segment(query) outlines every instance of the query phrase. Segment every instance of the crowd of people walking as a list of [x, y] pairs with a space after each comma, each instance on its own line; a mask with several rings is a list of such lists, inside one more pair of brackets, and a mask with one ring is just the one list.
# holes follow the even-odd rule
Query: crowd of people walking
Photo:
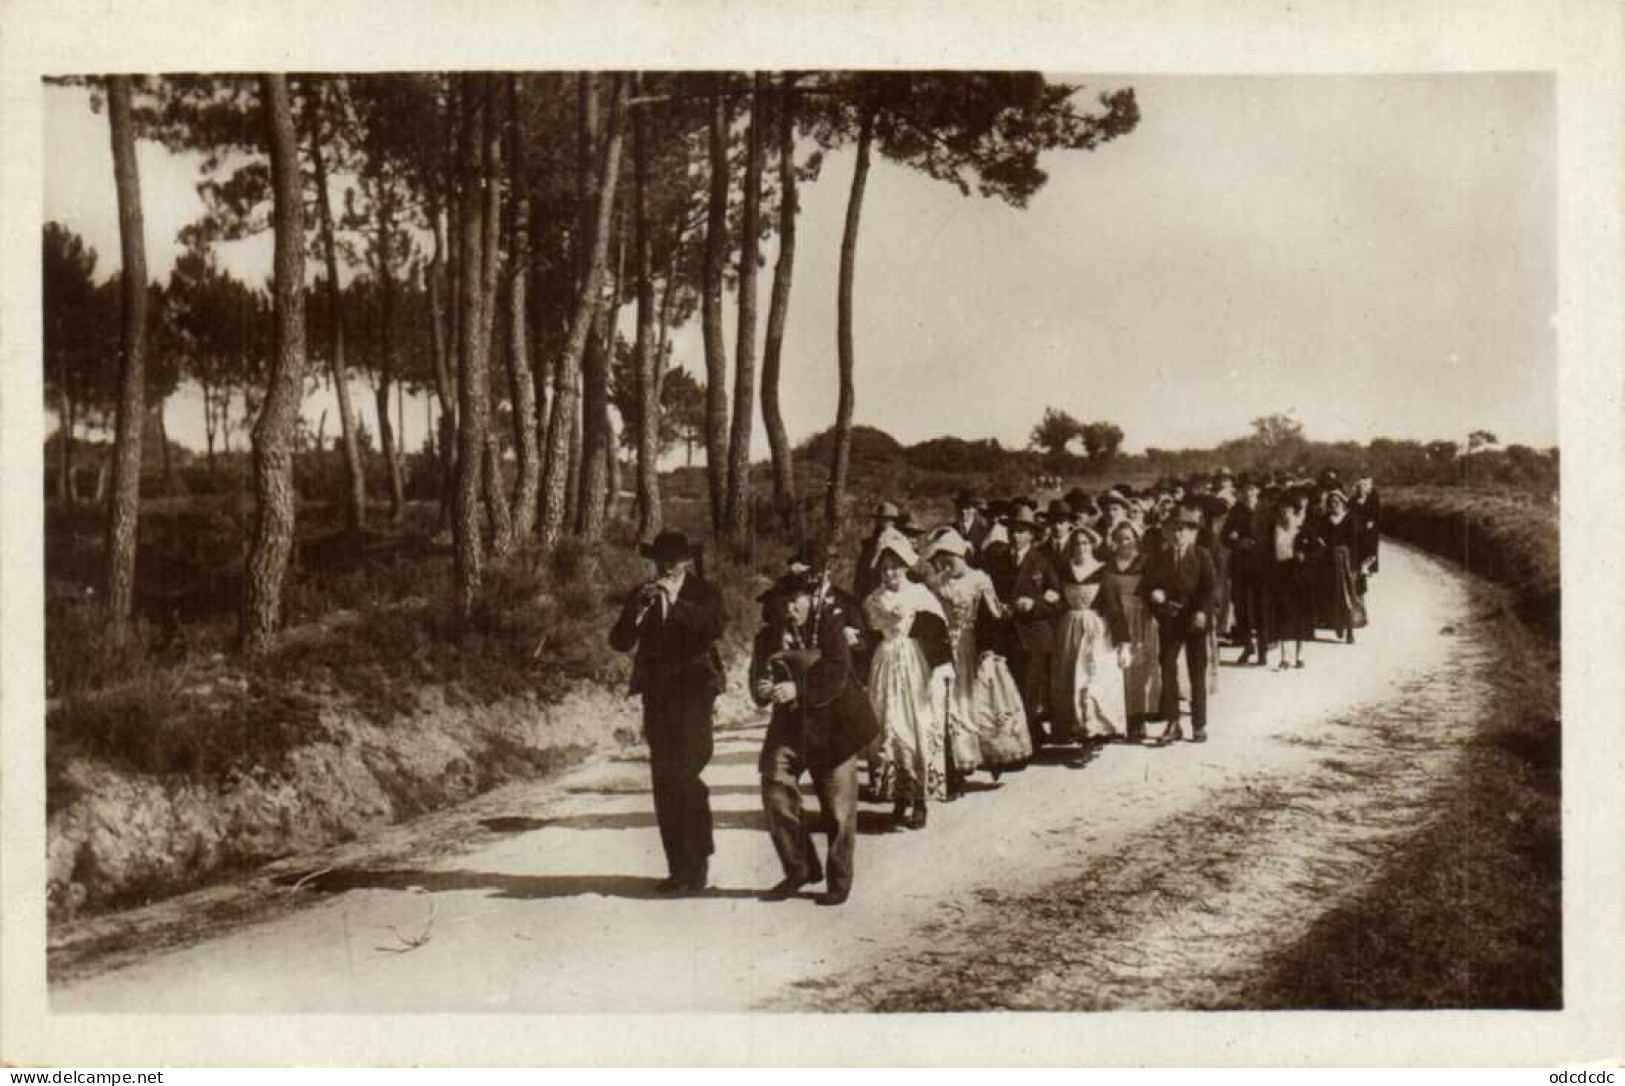
[[[781, 901], [822, 880], [822, 904], [844, 903], [851, 890], [858, 804], [865, 801], [891, 806], [890, 825], [899, 830], [924, 830], [932, 804], [957, 799], [977, 772], [1000, 775], [1025, 768], [1044, 748], [1059, 748], [1065, 765], [1083, 769], [1105, 743], [1206, 743], [1221, 650], [1239, 649], [1231, 664], [1303, 670], [1302, 644], [1324, 631], [1348, 643], [1366, 623], [1365, 592], [1379, 565], [1380, 500], [1368, 475], [1347, 488], [1330, 468], [1315, 479], [1241, 476], [1222, 470], [1140, 489], [1121, 484], [1094, 495], [1077, 488], [1044, 505], [1029, 497], [987, 500], [962, 492], [951, 521], [924, 530], [893, 502], [878, 503], [848, 591], [834, 581], [839, 555], [825, 543], [804, 545], [759, 601], [763, 607], [750, 668], [751, 694], [773, 712], [759, 763], [763, 808], [786, 877], [762, 897]], [[657, 577], [629, 599], [610, 640], [636, 655], [633, 688], [643, 693], [658, 818], [672, 875], [661, 887], [670, 893], [703, 890], [712, 843], [702, 771], [710, 749], [710, 705], [722, 683], [715, 643], [724, 624], [719, 594], [691, 570], [696, 549], [670, 531], [644, 550], [657, 564]], [[802, 820], [799, 780], [810, 774], [830, 846], [821, 865]]]

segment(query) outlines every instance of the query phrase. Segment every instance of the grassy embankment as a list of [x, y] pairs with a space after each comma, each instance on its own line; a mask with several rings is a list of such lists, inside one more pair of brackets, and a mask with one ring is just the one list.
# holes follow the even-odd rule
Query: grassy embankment
[[[232, 497], [149, 502], [142, 512], [136, 634], [121, 646], [105, 638], [94, 600], [87, 594], [100, 556], [101, 510], [51, 506], [47, 516], [48, 806], [53, 811], [74, 798], [61, 771], [69, 758], [88, 756], [130, 773], [210, 782], [238, 773], [275, 773], [293, 750], [323, 737], [322, 711], [336, 706], [386, 728], [412, 709], [417, 688], [442, 685], [450, 702], [472, 707], [518, 696], [552, 703], [581, 681], [618, 686], [627, 675], [627, 661], [606, 645], [606, 629], [626, 590], [648, 575], [628, 521], [616, 520], [602, 543], [567, 542], [548, 555], [524, 552], [504, 568], [490, 570], [470, 619], [459, 620], [449, 602], [452, 557], [431, 505], [414, 505], [400, 524], [371, 527], [358, 539], [347, 539], [335, 524], [336, 510], [306, 506], [284, 600], [291, 632], [277, 649], [259, 658], [240, 658], [232, 651], [247, 517]], [[753, 616], [760, 569], [777, 568], [783, 544], [765, 539], [751, 561], [708, 553], [708, 573], [721, 583], [732, 615]], [[680, 486], [667, 504], [668, 518], [694, 532], [704, 511]], [[747, 643], [752, 624], [742, 618], [729, 633], [732, 647]]]
[[1447, 488], [1411, 488], [1384, 493], [1386, 532], [1456, 562], [1496, 583], [1474, 625], [1489, 642], [1494, 698], [1463, 755], [1462, 771], [1443, 786], [1433, 815], [1388, 862], [1382, 874], [1351, 901], [1327, 914], [1283, 959], [1253, 1005], [1305, 1008], [1561, 1008], [1562, 1003], [1561, 723], [1559, 713], [1560, 565], [1556, 509], [1523, 495], [1478, 493]]

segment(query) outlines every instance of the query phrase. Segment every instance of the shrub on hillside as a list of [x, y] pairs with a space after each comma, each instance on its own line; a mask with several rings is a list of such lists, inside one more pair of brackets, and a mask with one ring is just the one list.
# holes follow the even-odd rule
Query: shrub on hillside
[[1561, 565], [1558, 516], [1555, 507], [1524, 494], [1488, 492], [1446, 487], [1389, 488], [1383, 492], [1384, 531], [1462, 565], [1466, 569], [1506, 586], [1513, 593], [1519, 617], [1537, 631], [1555, 638], [1560, 626], [1561, 594]]
[[[876, 428], [857, 424], [852, 428], [850, 450], [852, 466], [881, 462], [894, 462], [902, 459], [903, 447], [894, 437]], [[797, 457], [826, 465], [831, 462], [834, 445], [834, 433], [832, 427], [813, 435], [796, 450]]]

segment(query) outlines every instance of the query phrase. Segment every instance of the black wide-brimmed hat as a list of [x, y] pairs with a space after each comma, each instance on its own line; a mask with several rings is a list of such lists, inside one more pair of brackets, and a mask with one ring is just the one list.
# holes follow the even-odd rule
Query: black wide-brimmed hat
[[651, 543], [640, 545], [639, 552], [644, 557], [656, 561], [695, 558], [700, 553], [700, 545], [691, 543], [683, 532], [669, 529], [658, 534]]
[[913, 524], [911, 514], [906, 510], [901, 512], [896, 521], [894, 528], [909, 538], [917, 538], [925, 535], [926, 529]]
[[1022, 528], [1035, 532], [1041, 526], [1033, 508], [1025, 504], [1018, 504], [1011, 513], [1001, 519], [1008, 529]]
[[954, 505], [956, 509], [981, 509], [987, 504], [967, 490], [961, 490], [954, 499]]
[[876, 520], [885, 519], [896, 520], [902, 518], [902, 511], [895, 503], [888, 501], [882, 501], [877, 504], [871, 518]]

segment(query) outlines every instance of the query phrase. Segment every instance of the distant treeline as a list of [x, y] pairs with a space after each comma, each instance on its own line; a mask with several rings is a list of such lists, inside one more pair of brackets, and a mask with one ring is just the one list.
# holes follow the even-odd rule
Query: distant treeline
[[[1511, 489], [1549, 498], [1558, 494], [1560, 457], [1556, 448], [1540, 450], [1517, 444], [1500, 447], [1439, 440], [1427, 442], [1377, 438], [1368, 443], [1312, 441], [1299, 431], [1281, 437], [1278, 417], [1254, 423], [1255, 434], [1223, 442], [1214, 448], [1169, 450], [1152, 447], [1139, 454], [1118, 454], [1106, 459], [1070, 453], [1004, 449], [996, 440], [939, 437], [908, 446], [874, 427], [856, 426], [851, 439], [854, 471], [871, 480], [887, 480], [897, 497], [938, 497], [952, 494], [956, 488], [1018, 492], [1030, 489], [1035, 475], [1059, 475], [1070, 483], [1147, 483], [1162, 477], [1185, 476], [1226, 467], [1239, 474], [1280, 471], [1311, 476], [1330, 466], [1346, 479], [1367, 470], [1384, 486], [1458, 486]], [[800, 460], [819, 463], [833, 437], [828, 430], [806, 441]], [[1479, 443], [1494, 436], [1478, 431]]]

